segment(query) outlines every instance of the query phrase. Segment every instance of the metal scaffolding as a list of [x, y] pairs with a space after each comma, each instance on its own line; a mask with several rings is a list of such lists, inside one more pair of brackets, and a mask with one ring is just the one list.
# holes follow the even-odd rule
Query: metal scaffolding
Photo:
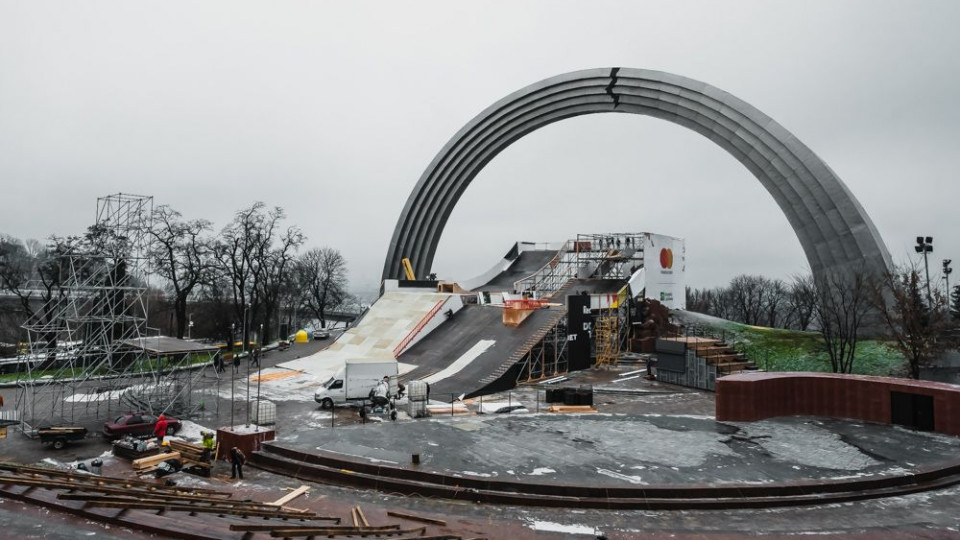
[[81, 423], [104, 417], [125, 408], [155, 412], [178, 408], [185, 397], [188, 402], [194, 373], [184, 369], [197, 359], [190, 354], [167, 357], [149, 354], [142, 345], [148, 334], [146, 296], [148, 284], [147, 263], [153, 204], [153, 197], [123, 194], [97, 198], [96, 223], [82, 236], [65, 243], [58, 252], [62, 286], [58, 294], [23, 325], [28, 337], [28, 349], [20, 354], [20, 362], [25, 368], [18, 376], [18, 408], [24, 428], [54, 423]]

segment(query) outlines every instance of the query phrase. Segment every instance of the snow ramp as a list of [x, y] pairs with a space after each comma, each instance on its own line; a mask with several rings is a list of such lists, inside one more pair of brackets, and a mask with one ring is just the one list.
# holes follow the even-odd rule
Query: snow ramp
[[[349, 329], [327, 348], [307, 357], [279, 364], [280, 367], [301, 371], [314, 375], [331, 376], [349, 359], [363, 358], [380, 359], [393, 359], [397, 348], [403, 349], [411, 346], [431, 332], [445, 317], [444, 312], [448, 310], [457, 311], [462, 305], [459, 295], [428, 292], [408, 292], [388, 291], [374, 303], [355, 327]], [[400, 372], [411, 367], [400, 364]]]

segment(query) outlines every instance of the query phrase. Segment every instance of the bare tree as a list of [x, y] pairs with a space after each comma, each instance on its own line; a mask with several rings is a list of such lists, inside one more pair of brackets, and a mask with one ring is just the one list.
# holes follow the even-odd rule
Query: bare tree
[[800, 330], [805, 331], [810, 327], [815, 315], [817, 304], [817, 292], [816, 285], [811, 274], [804, 274], [806, 275], [795, 276], [792, 283], [790, 284], [787, 299], [792, 319], [796, 327]]
[[262, 253], [262, 259], [260, 266], [263, 270], [260, 274], [259, 282], [261, 290], [260, 295], [263, 300], [264, 310], [264, 333], [261, 339], [266, 343], [272, 336], [272, 323], [278, 319], [280, 305], [283, 294], [292, 278], [290, 269], [295, 259], [295, 251], [305, 242], [305, 237], [297, 227], [291, 227], [278, 236], [278, 245], [274, 248], [269, 248]]
[[321, 327], [326, 327], [326, 314], [330, 311], [339, 307], [348, 300], [347, 287], [347, 274], [346, 261], [337, 249], [327, 248], [313, 248], [298, 258], [297, 271], [297, 281], [302, 292], [302, 306], [320, 321]]
[[906, 268], [884, 275], [875, 288], [873, 298], [880, 317], [887, 328], [895, 348], [908, 359], [911, 378], [918, 379], [920, 375], [920, 369], [952, 345], [947, 332], [954, 326], [946, 309], [946, 298], [941, 291], [935, 290], [931, 298], [931, 306], [924, 301], [924, 286], [916, 268]]
[[852, 272], [827, 272], [815, 280], [817, 300], [814, 313], [834, 373], [852, 373], [859, 334], [870, 308], [871, 277], [864, 271], [859, 270]]
[[[237, 212], [233, 220], [223, 229], [219, 240], [215, 245], [215, 254], [221, 274], [229, 283], [235, 318], [240, 324], [247, 323], [243, 335], [243, 342], [248, 345], [250, 333], [255, 321], [263, 321], [269, 328], [269, 320], [276, 309], [279, 284], [285, 273], [292, 254], [305, 238], [295, 226], [280, 232], [280, 223], [286, 216], [279, 206], [268, 211], [262, 202], [256, 202], [251, 206]], [[279, 242], [279, 247], [275, 247], [275, 242]]]
[[182, 339], [186, 330], [188, 301], [196, 288], [203, 282], [213, 265], [210, 241], [202, 235], [211, 229], [211, 223], [205, 220], [183, 221], [181, 214], [166, 205], [154, 208], [153, 217], [154, 225], [149, 232], [152, 238], [149, 254], [150, 262], [154, 271], [169, 284], [173, 295], [173, 311], [176, 337]]

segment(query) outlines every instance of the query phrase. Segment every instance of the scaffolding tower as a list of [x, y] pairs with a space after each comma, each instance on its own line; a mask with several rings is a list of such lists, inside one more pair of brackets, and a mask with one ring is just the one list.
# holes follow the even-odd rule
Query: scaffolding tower
[[173, 412], [185, 398], [188, 402], [193, 373], [183, 369], [184, 358], [163, 361], [146, 353], [142, 344], [148, 333], [146, 300], [148, 255], [153, 207], [153, 197], [120, 193], [98, 198], [95, 224], [84, 235], [65, 242], [58, 251], [62, 285], [57, 295], [24, 324], [28, 346], [21, 354], [22, 369], [18, 377], [18, 407], [23, 428], [62, 423], [77, 424], [105, 417], [126, 408], [140, 410], [149, 406], [148, 412]]

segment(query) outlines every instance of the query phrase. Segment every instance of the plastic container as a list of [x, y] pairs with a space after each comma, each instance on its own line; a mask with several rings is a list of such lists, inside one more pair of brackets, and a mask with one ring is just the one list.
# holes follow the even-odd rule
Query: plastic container
[[251, 420], [258, 425], [271, 425], [276, 423], [277, 416], [276, 411], [276, 404], [272, 402], [263, 400], [258, 401], [254, 400], [249, 403]]

